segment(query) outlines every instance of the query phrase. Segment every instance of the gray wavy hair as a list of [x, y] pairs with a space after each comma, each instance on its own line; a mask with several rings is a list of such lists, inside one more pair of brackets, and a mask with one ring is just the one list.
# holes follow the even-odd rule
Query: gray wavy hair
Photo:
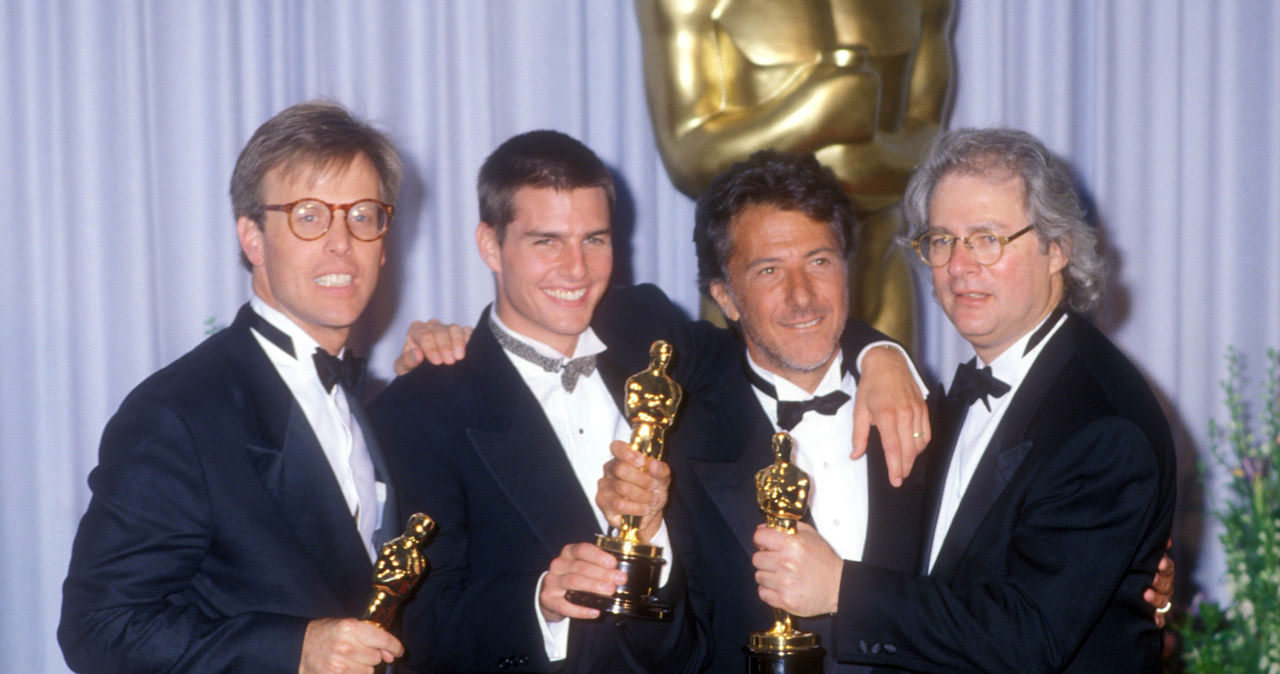
[[958, 129], [941, 133], [932, 143], [926, 156], [913, 173], [904, 196], [903, 205], [908, 235], [899, 242], [905, 244], [928, 228], [929, 201], [935, 186], [943, 177], [951, 173], [1001, 177], [1018, 176], [1023, 179], [1025, 211], [1045, 251], [1051, 243], [1058, 243], [1062, 251], [1069, 251], [1068, 263], [1064, 271], [1064, 302], [1077, 312], [1088, 313], [1095, 307], [1103, 292], [1107, 264], [1099, 253], [1097, 231], [1087, 220], [1067, 164], [1055, 156], [1035, 137], [1023, 131], [1010, 129]]

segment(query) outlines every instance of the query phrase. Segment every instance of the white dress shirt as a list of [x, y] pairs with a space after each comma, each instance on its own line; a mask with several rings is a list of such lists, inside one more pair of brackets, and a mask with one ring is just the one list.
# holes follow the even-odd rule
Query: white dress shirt
[[[865, 543], [868, 518], [868, 484], [867, 461], [865, 454], [856, 461], [849, 458], [852, 448], [854, 398], [857, 386], [853, 376], [842, 371], [843, 353], [837, 353], [816, 390], [810, 393], [760, 366], [748, 355], [749, 366], [764, 380], [774, 384], [779, 401], [799, 401], [841, 390], [850, 395], [850, 400], [841, 406], [834, 415], [824, 415], [814, 411], [807, 412], [790, 432], [794, 441], [792, 463], [810, 476], [810, 517], [819, 533], [843, 559], [857, 561], [861, 559]], [[777, 416], [777, 401], [758, 389], [753, 389], [775, 431], [779, 431]]]
[[[598, 370], [579, 378], [572, 392], [564, 390], [559, 371], [549, 372], [540, 366], [504, 349], [505, 354], [539, 404], [555, 433], [589, 502], [601, 532], [609, 531], [609, 525], [595, 499], [599, 479], [603, 476], [603, 466], [611, 459], [610, 444], [613, 440], [630, 441], [630, 425], [619, 410]], [[607, 347], [590, 327], [579, 336], [574, 353], [568, 358], [554, 348], [513, 331], [505, 325], [491, 306], [489, 317], [508, 335], [528, 345], [541, 355], [566, 361], [603, 352]], [[541, 629], [548, 658], [555, 662], [566, 658], [570, 621], [566, 619], [553, 623], [544, 621], [538, 599], [545, 572], [535, 587], [534, 608]], [[665, 563], [662, 568], [661, 584], [665, 585], [671, 564], [672, 554], [665, 521], [650, 543], [662, 547]], [[477, 330], [488, 330], [490, 326], [480, 325]]]
[[255, 294], [250, 300], [251, 309], [291, 339], [296, 357], [289, 354], [255, 330], [251, 332], [303, 411], [337, 480], [371, 561], [377, 558], [372, 536], [379, 526], [386, 499], [386, 485], [376, 480], [374, 468], [362, 431], [350, 408], [345, 391], [340, 383], [327, 392], [320, 381], [312, 355], [320, 346], [314, 339], [282, 313], [268, 305]]
[[1048, 318], [1044, 319], [988, 364], [978, 359], [979, 367], [990, 365], [994, 377], [1010, 386], [1010, 391], [998, 398], [987, 397], [991, 410], [979, 400], [970, 406], [957, 439], [947, 474], [931, 547], [930, 566], [931, 571], [970, 482], [994, 434], [1017, 391], [1043, 348], [1060, 328], [1066, 317], [1061, 315], [1057, 322], [1036, 346], [1024, 354], [1030, 338]]

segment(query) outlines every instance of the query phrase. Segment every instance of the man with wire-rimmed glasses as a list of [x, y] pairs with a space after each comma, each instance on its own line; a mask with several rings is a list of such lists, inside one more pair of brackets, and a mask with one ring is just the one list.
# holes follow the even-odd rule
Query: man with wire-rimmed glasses
[[402, 643], [381, 628], [358, 620], [369, 597], [375, 550], [401, 526], [386, 464], [362, 406], [363, 364], [346, 346], [350, 330], [369, 302], [385, 259], [384, 244], [402, 174], [400, 158], [384, 135], [331, 103], [303, 103], [279, 113], [258, 129], [241, 153], [230, 183], [238, 238], [252, 277], [253, 295], [230, 326], [142, 383], [128, 396], [103, 433], [99, 464], [88, 479], [94, 495], [79, 528], [65, 585], [59, 639], [69, 667], [79, 672], [369, 672], [403, 654]]
[[1143, 601], [1171, 528], [1175, 494], [1174, 450], [1168, 423], [1148, 384], [1128, 359], [1083, 316], [1100, 298], [1104, 266], [1066, 165], [1035, 138], [1021, 131], [964, 129], [941, 134], [909, 182], [904, 203], [913, 248], [931, 272], [935, 296], [950, 321], [975, 350], [976, 358], [960, 365], [934, 426], [934, 441], [924, 455], [929, 482], [920, 576], [890, 571], [860, 562], [845, 562], [837, 571], [838, 596], [805, 593], [822, 575], [800, 571], [779, 583], [789, 588], [779, 608], [803, 616], [836, 612], [839, 660], [922, 671], [1160, 672], [1161, 642], [1154, 606]]

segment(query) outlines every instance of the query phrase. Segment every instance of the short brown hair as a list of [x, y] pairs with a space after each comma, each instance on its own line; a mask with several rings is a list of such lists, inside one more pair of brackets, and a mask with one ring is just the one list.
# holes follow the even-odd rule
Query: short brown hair
[[287, 174], [305, 168], [324, 168], [346, 165], [362, 154], [368, 157], [378, 173], [382, 200], [390, 203], [395, 201], [403, 175], [403, 166], [394, 146], [382, 132], [355, 118], [341, 105], [327, 101], [310, 101], [291, 106], [274, 116], [258, 128], [239, 155], [230, 184], [230, 191], [235, 217], [250, 217], [261, 225], [262, 190], [265, 178], [272, 170], [281, 169]]
[[558, 191], [598, 187], [605, 190], [611, 218], [615, 200], [615, 188], [611, 173], [595, 153], [579, 141], [563, 133], [552, 130], [536, 130], [514, 136], [503, 143], [489, 155], [480, 169], [477, 181], [480, 219], [494, 229], [500, 242], [504, 240], [506, 226], [514, 219], [514, 195], [522, 187], [552, 188]]

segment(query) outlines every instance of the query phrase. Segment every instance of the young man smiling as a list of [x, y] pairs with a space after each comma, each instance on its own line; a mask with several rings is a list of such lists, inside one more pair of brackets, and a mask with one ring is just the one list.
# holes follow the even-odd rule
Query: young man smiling
[[[670, 623], [615, 619], [592, 622], [601, 612], [567, 602], [564, 592], [573, 589], [609, 595], [625, 578], [613, 557], [589, 542], [610, 524], [592, 500], [603, 464], [611, 458], [611, 443], [628, 438], [629, 427], [618, 406], [625, 378], [647, 367], [649, 344], [658, 337], [672, 341], [681, 355], [702, 351], [695, 331], [655, 287], [608, 288], [613, 262], [611, 228], [614, 188], [610, 172], [593, 152], [572, 138], [554, 131], [534, 131], [508, 139], [485, 160], [478, 181], [481, 221], [474, 232], [479, 253], [494, 275], [496, 300], [481, 315], [463, 362], [443, 367], [423, 366], [396, 380], [374, 401], [374, 414], [403, 490], [402, 507], [431, 513], [440, 523], [440, 534], [427, 552], [434, 569], [405, 613], [404, 630], [410, 668], [425, 671], [698, 671], [705, 656], [705, 645], [684, 603], [682, 573], [668, 554], [662, 597], [676, 608]], [[672, 550], [660, 516], [648, 518], [642, 531], [647, 541]], [[695, 358], [684, 358], [673, 374], [680, 382], [696, 381]], [[653, 478], [666, 480], [665, 466], [655, 464]], [[653, 510], [660, 511], [666, 496], [654, 496]]]

